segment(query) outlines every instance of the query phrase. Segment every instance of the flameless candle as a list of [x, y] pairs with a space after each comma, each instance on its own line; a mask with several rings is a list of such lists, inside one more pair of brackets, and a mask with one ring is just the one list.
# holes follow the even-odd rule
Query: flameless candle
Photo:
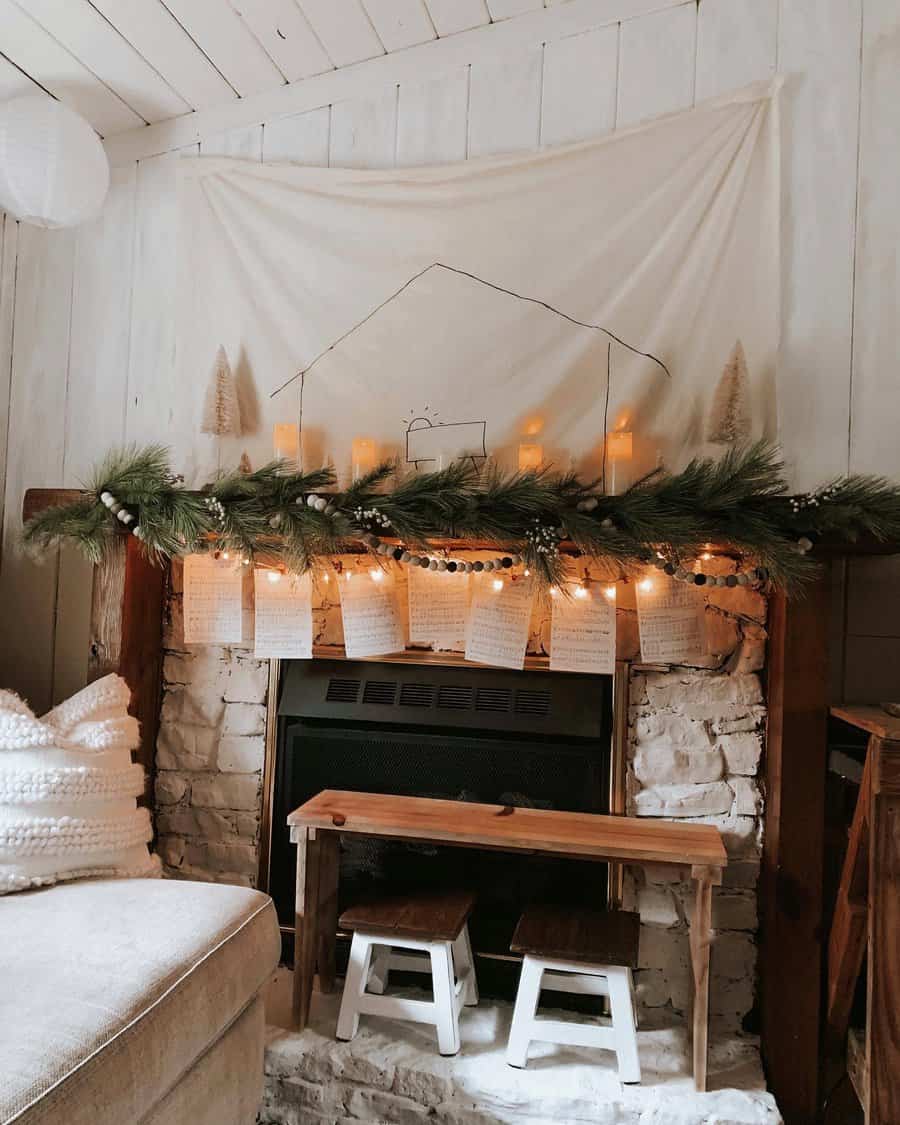
[[352, 442], [352, 480], [356, 481], [376, 467], [376, 447], [373, 439], [364, 437], [355, 437]]
[[273, 428], [273, 446], [275, 458], [295, 463], [299, 463], [299, 426], [295, 423], [276, 423]]
[[606, 456], [610, 467], [609, 492], [614, 494], [628, 485], [628, 468], [633, 456], [633, 435], [631, 431], [615, 430], [607, 434]]
[[536, 469], [539, 468], [543, 460], [543, 449], [542, 445], [534, 443], [521, 443], [518, 447], [518, 467], [520, 471]]

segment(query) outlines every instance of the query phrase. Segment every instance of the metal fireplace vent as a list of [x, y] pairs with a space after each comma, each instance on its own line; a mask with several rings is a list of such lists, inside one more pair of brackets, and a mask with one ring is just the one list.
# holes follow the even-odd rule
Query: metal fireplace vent
[[607, 677], [522, 672], [487, 668], [482, 669], [378, 663], [317, 661], [292, 663], [286, 667], [278, 714], [316, 721], [350, 723], [382, 723], [456, 727], [548, 737], [601, 739], [609, 724], [609, 683]]

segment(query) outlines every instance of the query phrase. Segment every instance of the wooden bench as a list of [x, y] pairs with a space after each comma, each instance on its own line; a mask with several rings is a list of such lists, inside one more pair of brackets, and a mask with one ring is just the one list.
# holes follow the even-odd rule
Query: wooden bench
[[660, 865], [690, 874], [695, 883], [695, 902], [690, 925], [690, 945], [694, 985], [693, 1032], [693, 1071], [696, 1088], [706, 1089], [708, 1001], [712, 887], [721, 883], [727, 857], [721, 837], [715, 826], [697, 824], [342, 791], [325, 790], [289, 815], [291, 838], [298, 848], [295, 921], [294, 1021], [299, 1028], [307, 1025], [314, 977], [317, 967], [322, 991], [330, 990], [334, 982], [334, 947], [337, 924], [338, 843], [340, 834], [382, 837], [478, 848], [543, 854], [636, 865]]

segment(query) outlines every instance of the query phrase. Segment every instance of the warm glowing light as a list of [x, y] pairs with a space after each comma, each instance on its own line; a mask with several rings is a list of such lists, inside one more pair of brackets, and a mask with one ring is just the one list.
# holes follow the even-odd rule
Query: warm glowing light
[[532, 437], [540, 433], [543, 428], [544, 420], [541, 416], [533, 416], [524, 423], [522, 430], [523, 434]]
[[362, 437], [355, 437], [352, 442], [352, 478], [355, 482], [374, 468], [377, 460], [376, 443], [372, 438]]
[[268, 581], [273, 584], [279, 582], [281, 578], [281, 574], [277, 571], [272, 571], [270, 570], [267, 575]]
[[330, 582], [330, 575], [326, 572], [325, 571], [322, 575], [322, 579], [323, 583], [327, 583], [326, 584]]
[[381, 582], [384, 578], [384, 572], [377, 568], [372, 568], [369, 573], [372, 580], [376, 582]]
[[221, 557], [225, 560], [229, 560], [230, 556], [228, 552], [223, 552]]
[[707, 551], [702, 554], [701, 557], [702, 560], [710, 560], [712, 557], [711, 553]]
[[616, 586], [612, 585], [607, 587], [604, 592], [606, 597], [610, 600], [615, 600], [617, 593]]
[[633, 435], [631, 431], [614, 430], [607, 435], [607, 456], [611, 463], [630, 461], [633, 455]]
[[549, 592], [552, 597], [557, 597], [559, 593], [559, 589], [555, 586], [551, 586]]
[[298, 423], [276, 423], [273, 427], [273, 446], [274, 458], [296, 463], [299, 461], [299, 451], [300, 447], [299, 428]]
[[348, 583], [349, 582], [353, 576], [352, 571], [349, 570], [345, 572], [345, 579]]
[[521, 443], [518, 448], [518, 467], [520, 471], [539, 469], [543, 461], [543, 445], [535, 443]]
[[584, 585], [580, 585], [575, 588], [574, 592], [574, 596], [579, 599], [585, 599], [589, 597], [589, 592], [588, 588]]
[[524, 577], [530, 577], [531, 573], [530, 569], [526, 568], [524, 571]]
[[504, 588], [504, 581], [498, 578], [493, 580], [493, 587], [494, 591], [499, 592]]
[[645, 578], [639, 582], [639, 589], [644, 592], [648, 592], [652, 591], [653, 587], [653, 583], [651, 579]]
[[249, 566], [250, 562], [249, 558], [244, 557], [241, 561], [243, 566]]

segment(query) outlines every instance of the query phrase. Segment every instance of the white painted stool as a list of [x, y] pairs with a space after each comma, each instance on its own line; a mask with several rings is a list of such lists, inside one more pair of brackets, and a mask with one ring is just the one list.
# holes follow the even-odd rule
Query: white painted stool
[[[453, 1055], [460, 1050], [459, 1013], [462, 1006], [478, 1004], [478, 993], [467, 922], [475, 901], [471, 894], [450, 892], [385, 900], [352, 908], [341, 915], [339, 926], [354, 931], [335, 1037], [348, 1041], [356, 1035], [361, 1014], [428, 1023], [436, 1027], [440, 1054]], [[391, 969], [431, 974], [433, 1001], [423, 1001], [384, 995]]]
[[[511, 943], [511, 951], [525, 954], [507, 1048], [507, 1064], [525, 1068], [530, 1042], [539, 1041], [606, 1049], [616, 1052], [620, 1082], [637, 1084], [641, 1079], [636, 1033], [636, 1021], [632, 969], [638, 962], [639, 914], [617, 911], [606, 913], [554, 907], [533, 907], [522, 915]], [[589, 1023], [539, 1017], [537, 1013], [541, 989], [608, 997], [611, 1015]]]

